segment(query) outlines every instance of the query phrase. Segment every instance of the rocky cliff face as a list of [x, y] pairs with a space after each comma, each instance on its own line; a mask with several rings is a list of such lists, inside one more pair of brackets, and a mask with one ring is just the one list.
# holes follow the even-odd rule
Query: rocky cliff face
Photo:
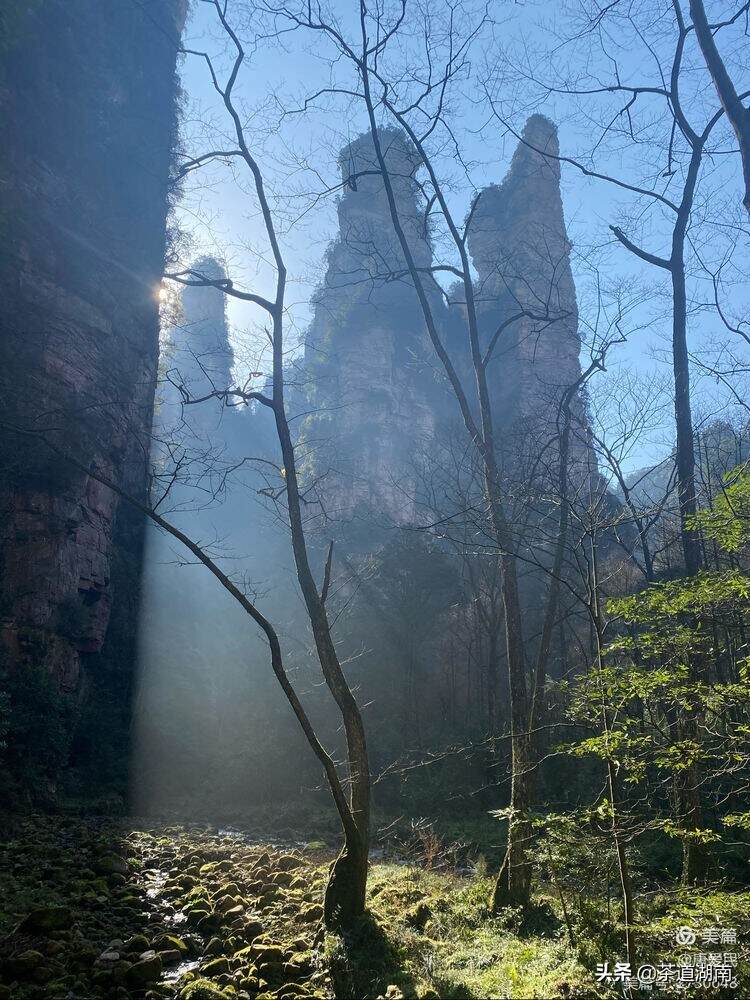
[[[167, 0], [147, 6], [91, 0], [55, 0], [25, 5], [7, 22], [0, 99], [5, 128], [0, 173], [3, 202], [0, 281], [0, 421], [3, 425], [0, 464], [0, 628], [12, 688], [25, 671], [40, 670], [62, 694], [81, 699], [96, 672], [106, 671], [102, 657], [115, 592], [119, 617], [115, 633], [119, 643], [130, 643], [137, 593], [142, 521], [87, 473], [90, 469], [111, 477], [138, 496], [145, 490], [149, 433], [158, 350], [158, 285], [163, 267], [169, 174], [175, 128], [175, 59], [184, 10], [182, 0]], [[79, 469], [45, 446], [46, 439], [83, 465]], [[124, 651], [111, 649], [110, 664]]]

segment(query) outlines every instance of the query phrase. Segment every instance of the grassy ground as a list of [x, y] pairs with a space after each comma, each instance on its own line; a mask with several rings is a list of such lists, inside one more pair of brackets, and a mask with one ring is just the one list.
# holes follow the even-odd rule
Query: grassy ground
[[390, 984], [406, 997], [433, 998], [522, 998], [593, 997], [607, 995], [593, 990], [591, 976], [578, 962], [553, 915], [543, 906], [534, 915], [535, 926], [524, 927], [520, 936], [511, 919], [508, 923], [490, 919], [486, 903], [491, 889], [490, 879], [464, 878], [395, 865], [374, 865], [370, 882], [370, 917], [346, 942], [329, 936], [325, 948], [340, 996], [365, 997], [386, 993]]

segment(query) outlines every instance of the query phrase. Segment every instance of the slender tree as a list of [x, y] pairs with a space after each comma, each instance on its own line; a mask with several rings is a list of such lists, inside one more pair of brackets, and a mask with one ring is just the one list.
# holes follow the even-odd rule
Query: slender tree
[[234, 90], [245, 60], [245, 49], [227, 14], [227, 5], [219, 0], [200, 0], [213, 8], [218, 23], [236, 53], [224, 81], [207, 53], [186, 49], [185, 53], [205, 61], [213, 87], [224, 106], [236, 147], [230, 150], [210, 151], [192, 158], [182, 167], [182, 173], [218, 159], [235, 158], [248, 169], [259, 208], [275, 274], [275, 290], [272, 298], [238, 288], [231, 279], [213, 279], [190, 270], [173, 272], [166, 277], [184, 285], [216, 287], [226, 294], [253, 304], [269, 316], [272, 357], [271, 393], [240, 390], [210, 394], [228, 400], [254, 401], [270, 410], [273, 416], [283, 463], [284, 489], [296, 571], [324, 680], [341, 714], [347, 745], [349, 793], [348, 803], [336, 797], [344, 831], [344, 848], [332, 866], [325, 901], [325, 917], [328, 927], [346, 926], [364, 912], [369, 848], [370, 812], [370, 776], [366, 738], [362, 717], [341, 665], [331, 633], [323, 588], [319, 589], [313, 576], [304, 530], [301, 493], [296, 454], [285, 406], [285, 352], [284, 329], [287, 269], [261, 167], [250, 146], [242, 116], [235, 103]]

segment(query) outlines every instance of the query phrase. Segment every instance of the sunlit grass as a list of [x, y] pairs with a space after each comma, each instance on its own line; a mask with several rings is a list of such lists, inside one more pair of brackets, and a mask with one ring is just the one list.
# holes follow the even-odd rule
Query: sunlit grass
[[466, 878], [397, 865], [381, 864], [373, 866], [370, 883], [369, 919], [347, 939], [329, 938], [328, 953], [341, 995], [378, 996], [394, 985], [405, 998], [459, 1000], [463, 998], [541, 998], [606, 996], [595, 989], [592, 975], [578, 960], [549, 907], [541, 906], [534, 926], [534, 915], [519, 936], [510, 913], [505, 921], [491, 918], [487, 906], [492, 880], [485, 878]]

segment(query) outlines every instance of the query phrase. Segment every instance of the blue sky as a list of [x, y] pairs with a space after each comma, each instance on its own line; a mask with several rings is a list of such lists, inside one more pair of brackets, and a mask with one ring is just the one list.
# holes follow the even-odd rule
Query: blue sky
[[[559, 124], [561, 153], [636, 183], [657, 181], [674, 198], [681, 182], [679, 167], [673, 178], [660, 180], [667, 117], [662, 99], [641, 98], [632, 113], [636, 143], [616, 131], [590, 156], [597, 126], [625, 104], [623, 96], [549, 94], [544, 86], [554, 82], [575, 90], [610, 81], [615, 60], [623, 83], [660, 83], [656, 55], [668, 55], [673, 33], [669, 4], [630, 4], [648, 31], [646, 49], [624, 24], [567, 42], [581, 24], [555, 3], [502, 3], [491, 6], [493, 20], [472, 52], [471, 71], [457, 89], [448, 113], [469, 171], [462, 170], [451, 157], [435, 153], [442, 172], [453, 181], [454, 212], [462, 219], [474, 189], [502, 180], [517, 142], [487, 110], [486, 86], [501, 117], [518, 129], [527, 115], [541, 109]], [[353, 82], [344, 64], [331, 62], [332, 51], [317, 35], [285, 34], [281, 40], [254, 37], [267, 26], [259, 17], [247, 17], [245, 3], [230, 0], [228, 12], [247, 46], [248, 56], [236, 92], [281, 223], [283, 249], [290, 275], [290, 344], [303, 336], [313, 290], [321, 279], [325, 248], [335, 234], [335, 195], [315, 196], [337, 182], [337, 150], [366, 127], [360, 106], [342, 99], [317, 103], [309, 115], [289, 113], [322, 86]], [[654, 253], [667, 252], [669, 230], [663, 215], [610, 184], [585, 178], [575, 167], [563, 166], [563, 197], [573, 256], [584, 340], [602, 316], [597, 287], [606, 288], [611, 317], [616, 296], [630, 304], [623, 322], [629, 341], [616, 349], [608, 374], [592, 387], [595, 410], [608, 422], [608, 399], [621, 396], [636, 410], [655, 393], [643, 380], [668, 380], [669, 301], [662, 296], [665, 274], [640, 263], [613, 240], [609, 224], [620, 224]], [[272, 279], [256, 204], [245, 173], [220, 165], [194, 175], [178, 208], [178, 221], [192, 242], [186, 256], [210, 251], [225, 259], [231, 278], [245, 287], [268, 293]], [[736, 241], [735, 263], [724, 272], [734, 281], [726, 290], [727, 308], [741, 315], [746, 301], [747, 227], [739, 208], [739, 162], [724, 131], [715, 156], [706, 162], [694, 228], [696, 254], [713, 266]], [[185, 142], [191, 154], [232, 141], [228, 121], [213, 90], [204, 60], [186, 55], [180, 69], [186, 99]], [[742, 341], [723, 330], [714, 312], [701, 307], [714, 294], [710, 280], [696, 273], [692, 282], [691, 346], [699, 358], [713, 359], [721, 348], [726, 369], [742, 354]], [[225, 39], [210, 4], [196, 3], [186, 33], [186, 47], [209, 52], [219, 68], [227, 67]], [[687, 50], [682, 99], [699, 122], [717, 105], [697, 51]], [[240, 366], [254, 363], [262, 317], [252, 308], [232, 300], [229, 311]], [[668, 407], [660, 411], [627, 460], [634, 467], [662, 456], [670, 446], [672, 431]], [[694, 370], [698, 419], [722, 412], [729, 397], [725, 387], [702, 374], [700, 365]], [[340, 0], [332, 7], [346, 30], [353, 26], [354, 4]], [[726, 34], [723, 50], [731, 60], [740, 52], [741, 36]], [[469, 22], [473, 8], [468, 2], [459, 9]], [[622, 381], [641, 382], [629, 395]], [[699, 271], [696, 255], [690, 266]]]

